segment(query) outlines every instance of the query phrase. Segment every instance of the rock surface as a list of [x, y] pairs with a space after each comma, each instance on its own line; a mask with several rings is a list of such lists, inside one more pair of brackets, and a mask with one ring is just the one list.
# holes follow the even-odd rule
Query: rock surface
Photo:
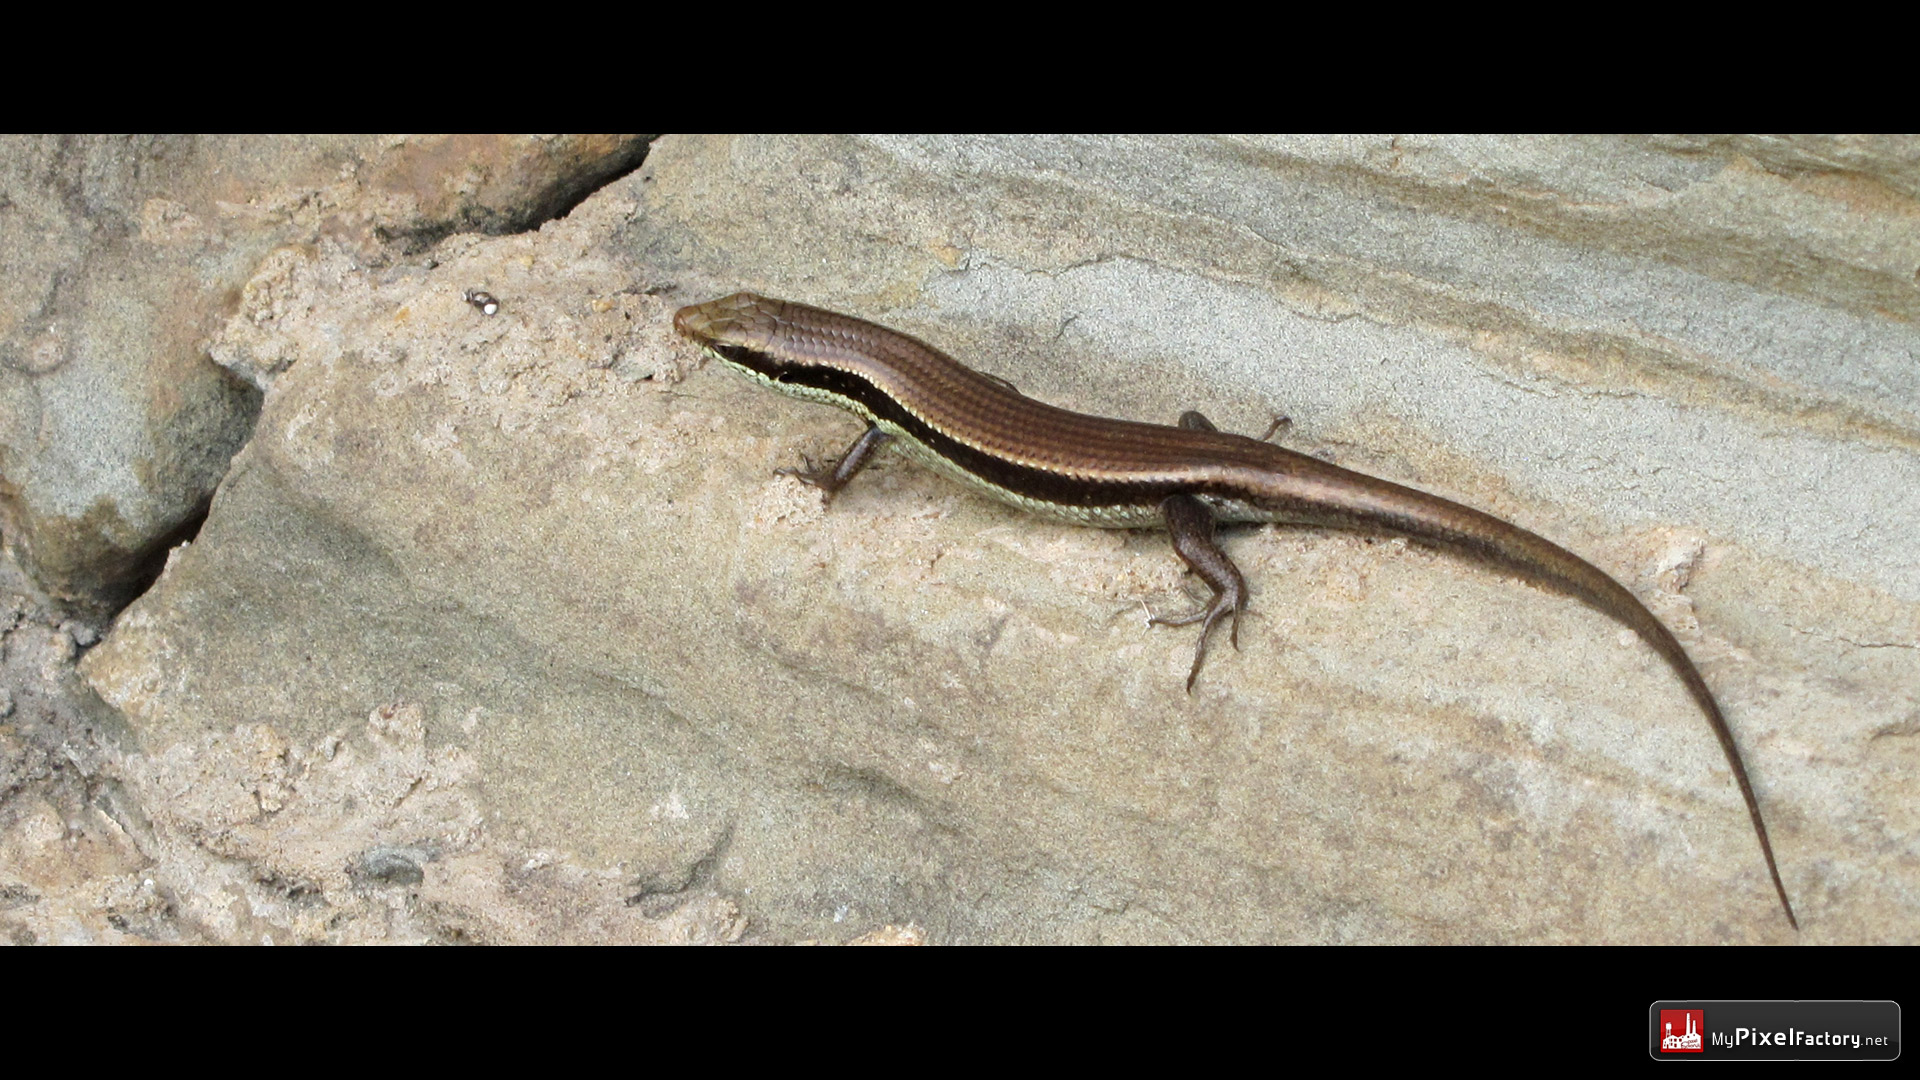
[[248, 437], [259, 407], [258, 383], [287, 357], [209, 358], [209, 340], [241, 304], [262, 323], [283, 315], [288, 297], [261, 298], [248, 279], [312, 257], [317, 248], [347, 251], [348, 272], [387, 261], [389, 248], [420, 246], [458, 230], [504, 232], [536, 225], [639, 158], [646, 143], [632, 137], [36, 137], [8, 136], [0, 145], [0, 318], [0, 526], [16, 559], [59, 604], [84, 618], [106, 619], [151, 580], [167, 547], [192, 533], [233, 453]]
[[[533, 233], [321, 239], [258, 261], [206, 350], [265, 396], [199, 533], [79, 664], [100, 699], [35, 727], [0, 727], [16, 750], [0, 920], [17, 937], [316, 941], [1911, 942], [1920, 937], [1912, 782], [1920, 726], [1920, 543], [1905, 526], [1920, 512], [1920, 217], [1910, 140], [1638, 139], [693, 139], [658, 140], [646, 164]], [[1243, 529], [1225, 541], [1254, 590], [1239, 654], [1219, 648], [1191, 697], [1182, 691], [1192, 632], [1143, 627], [1142, 612], [1187, 604], [1166, 537], [1041, 523], [887, 457], [825, 510], [777, 467], [842, 450], [858, 424], [703, 367], [669, 329], [675, 307], [744, 287], [841, 309], [911, 332], [1040, 398], [1085, 411], [1167, 421], [1189, 407], [1242, 431], [1290, 413], [1295, 447], [1482, 507], [1559, 541], [1618, 576], [1675, 628], [1724, 703], [1760, 793], [1804, 931], [1787, 929], [1720, 752], [1675, 679], [1630, 633], [1577, 604], [1406, 542], [1313, 530]], [[76, 732], [90, 716], [80, 795], [48, 796], [43, 731]], [[54, 821], [86, 811], [111, 854], [53, 866]], [[62, 652], [44, 609], [22, 600], [7, 656]], [[115, 882], [88, 914], [73, 882]]]

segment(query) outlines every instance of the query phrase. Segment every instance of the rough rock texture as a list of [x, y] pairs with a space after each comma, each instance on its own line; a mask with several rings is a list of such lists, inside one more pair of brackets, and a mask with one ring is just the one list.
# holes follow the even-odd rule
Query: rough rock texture
[[233, 452], [246, 440], [259, 407], [258, 367], [210, 362], [207, 341], [244, 302], [258, 315], [261, 305], [241, 288], [275, 252], [295, 261], [322, 245], [351, 251], [354, 265], [382, 263], [389, 237], [403, 237], [402, 249], [462, 229], [496, 232], [524, 228], [553, 215], [613, 173], [637, 163], [646, 143], [633, 137], [28, 137], [0, 139], [0, 383], [0, 528], [20, 565], [62, 606], [85, 618], [107, 618], [151, 580], [165, 549], [195, 527]]
[[42, 943], [76, 944], [108, 940], [195, 940], [198, 935], [172, 917], [171, 898], [146, 871], [154, 863], [130, 829], [140, 829], [141, 811], [114, 776], [113, 766], [130, 737], [119, 715], [99, 701], [73, 670], [77, 654], [98, 640], [84, 624], [58, 620], [47, 602], [8, 559], [0, 556], [0, 942], [19, 945]]
[[[1920, 726], [1920, 482], [1920, 217], [1912, 141], [1736, 138], [1458, 139], [660, 139], [645, 165], [534, 235], [390, 235], [384, 262], [326, 240], [259, 265], [208, 352], [267, 389], [259, 421], [196, 536], [80, 666], [121, 719], [74, 755], [118, 844], [97, 869], [60, 864], [149, 930], [219, 940], [1822, 942], [1920, 940], [1913, 777]], [[1290, 413], [1294, 446], [1481, 506], [1560, 541], [1614, 573], [1675, 627], [1724, 703], [1760, 792], [1804, 932], [1786, 928], [1719, 749], [1674, 677], [1628, 633], [1582, 606], [1405, 542], [1310, 530], [1247, 529], [1227, 539], [1254, 592], [1238, 655], [1221, 647], [1191, 697], [1182, 692], [1192, 632], [1143, 627], [1142, 612], [1187, 604], [1166, 537], [1040, 523], [887, 457], [830, 508], [774, 468], [840, 450], [858, 430], [848, 416], [765, 393], [696, 360], [668, 327], [674, 307], [741, 287], [848, 310], [914, 333], [1041, 398], [1091, 412], [1169, 420], [1191, 406], [1240, 431]], [[48, 842], [0, 863], [10, 933], [57, 938], [45, 914]], [[490, 317], [463, 299], [478, 288], [501, 302]]]

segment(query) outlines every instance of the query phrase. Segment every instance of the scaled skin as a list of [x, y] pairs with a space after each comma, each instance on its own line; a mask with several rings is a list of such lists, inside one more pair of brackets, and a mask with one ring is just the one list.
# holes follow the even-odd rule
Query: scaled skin
[[789, 395], [842, 407], [866, 419], [871, 429], [838, 466], [802, 477], [831, 493], [852, 478], [874, 447], [873, 430], [898, 441], [911, 457], [950, 477], [1028, 511], [1098, 527], [1169, 527], [1181, 556], [1214, 588], [1213, 602], [1202, 612], [1163, 623], [1204, 623], [1188, 688], [1204, 662], [1207, 638], [1222, 617], [1245, 608], [1238, 570], [1211, 540], [1211, 522], [1196, 522], [1192, 506], [1204, 506], [1217, 520], [1319, 525], [1401, 535], [1479, 560], [1580, 600], [1628, 626], [1666, 659], [1702, 709], [1738, 782], [1784, 913], [1798, 927], [1744, 763], [1713, 694], [1677, 639], [1632, 593], [1588, 562], [1533, 533], [1471, 508], [1242, 436], [1216, 431], [1204, 419], [1174, 427], [1074, 413], [1027, 398], [1008, 384], [970, 369], [913, 337], [850, 316], [744, 292], [678, 310], [675, 329], [748, 377]]

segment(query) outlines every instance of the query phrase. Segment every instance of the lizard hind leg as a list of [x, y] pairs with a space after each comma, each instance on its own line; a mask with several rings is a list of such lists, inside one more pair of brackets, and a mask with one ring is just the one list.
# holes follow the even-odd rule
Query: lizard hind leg
[[[1183, 428], [1212, 431], [1219, 430], [1211, 421], [1198, 411], [1188, 410], [1181, 414], [1177, 425]], [[1258, 441], [1269, 441], [1278, 432], [1284, 429], [1290, 429], [1292, 422], [1290, 417], [1283, 415], [1275, 415], [1267, 430], [1259, 437]]]
[[1209, 637], [1220, 620], [1229, 615], [1236, 616], [1229, 636], [1237, 650], [1238, 617], [1246, 608], [1248, 595], [1244, 579], [1233, 562], [1214, 540], [1215, 521], [1211, 509], [1190, 495], [1172, 495], [1162, 502], [1161, 509], [1178, 555], [1213, 589], [1213, 598], [1205, 608], [1182, 616], [1151, 618], [1150, 625], [1185, 626], [1201, 622], [1202, 628], [1186, 687], [1189, 694], [1205, 661]]

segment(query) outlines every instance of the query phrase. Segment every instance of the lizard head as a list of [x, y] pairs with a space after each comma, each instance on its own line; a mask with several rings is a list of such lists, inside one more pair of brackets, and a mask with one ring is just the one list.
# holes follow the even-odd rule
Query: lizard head
[[683, 307], [673, 317], [676, 330], [738, 371], [776, 386], [794, 370], [809, 366], [781, 344], [785, 302], [745, 291], [700, 304]]
[[741, 292], [704, 303], [681, 308], [674, 316], [675, 329], [685, 337], [717, 352], [728, 346], [763, 351], [767, 349], [780, 322], [779, 312], [783, 302], [745, 292]]

